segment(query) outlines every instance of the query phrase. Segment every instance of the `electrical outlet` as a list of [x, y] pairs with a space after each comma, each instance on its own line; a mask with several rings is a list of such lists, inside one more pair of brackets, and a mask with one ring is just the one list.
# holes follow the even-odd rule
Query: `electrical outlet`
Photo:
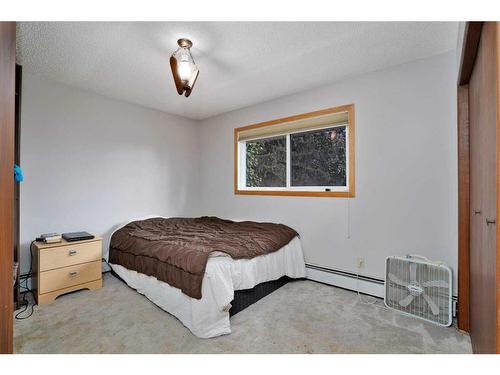
[[357, 268], [359, 269], [363, 269], [365, 266], [365, 258], [361, 258], [361, 257], [357, 259]]

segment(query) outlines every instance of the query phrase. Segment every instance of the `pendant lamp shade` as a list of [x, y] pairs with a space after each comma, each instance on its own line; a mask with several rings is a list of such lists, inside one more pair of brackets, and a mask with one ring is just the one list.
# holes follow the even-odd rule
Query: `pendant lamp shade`
[[184, 94], [187, 98], [191, 93], [199, 73], [198, 69], [191, 54], [190, 49], [192, 45], [191, 41], [187, 39], [179, 39], [177, 42], [179, 47], [172, 55], [170, 58], [170, 64], [176, 88], [179, 95]]

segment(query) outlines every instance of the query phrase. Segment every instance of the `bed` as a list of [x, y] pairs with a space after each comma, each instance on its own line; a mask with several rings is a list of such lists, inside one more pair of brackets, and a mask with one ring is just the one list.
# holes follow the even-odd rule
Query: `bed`
[[132, 288], [144, 295], [158, 306], [176, 317], [197, 337], [209, 338], [231, 333], [230, 316], [283, 285], [290, 279], [305, 277], [305, 265], [299, 236], [294, 230], [281, 224], [230, 221], [212, 217], [190, 218], [168, 218], [157, 217], [131, 222], [114, 232], [110, 240], [109, 263], [114, 273]]

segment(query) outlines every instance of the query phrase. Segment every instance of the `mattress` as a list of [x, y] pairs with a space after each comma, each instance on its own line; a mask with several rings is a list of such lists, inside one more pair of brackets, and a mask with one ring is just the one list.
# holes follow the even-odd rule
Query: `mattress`
[[234, 259], [249, 259], [274, 252], [290, 242], [298, 234], [295, 230], [283, 224], [248, 221], [234, 221], [215, 217], [204, 216], [200, 217], [173, 217], [169, 218], [159, 217], [133, 221], [114, 232], [110, 239], [109, 261], [127, 268], [156, 278], [182, 290], [186, 295], [200, 300], [202, 296], [202, 283], [207, 263], [212, 252], [219, 251], [228, 254]]
[[202, 285], [202, 299], [191, 298], [178, 289], [152, 276], [145, 275], [116, 264], [110, 264], [114, 272], [127, 283], [130, 287], [135, 289], [161, 308], [178, 318], [195, 336], [202, 338], [209, 338], [231, 333], [229, 315], [230, 303], [234, 298], [234, 291], [253, 288], [258, 284], [288, 276], [292, 278], [302, 278], [306, 276], [305, 266], [300, 239], [296, 236], [286, 245], [275, 252], [250, 259], [241, 259], [235, 260], [223, 253], [215, 252], [209, 257]]

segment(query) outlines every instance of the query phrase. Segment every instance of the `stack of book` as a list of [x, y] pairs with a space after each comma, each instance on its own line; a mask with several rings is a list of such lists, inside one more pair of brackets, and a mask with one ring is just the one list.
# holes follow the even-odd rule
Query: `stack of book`
[[39, 238], [36, 239], [39, 241], [41, 241], [47, 243], [54, 243], [61, 242], [62, 240], [62, 238], [61, 234], [55, 233], [48, 233], [46, 234], [41, 234]]

